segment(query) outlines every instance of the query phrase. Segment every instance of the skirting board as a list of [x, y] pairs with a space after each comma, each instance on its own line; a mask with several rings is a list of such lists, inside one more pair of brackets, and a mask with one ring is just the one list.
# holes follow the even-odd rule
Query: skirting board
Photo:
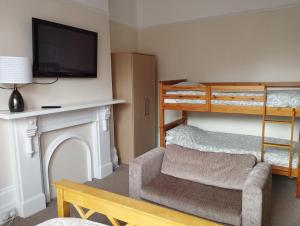
[[29, 200], [27, 200], [23, 203], [20, 203], [18, 211], [17, 208], [17, 204], [15, 198], [16, 194], [15, 191], [15, 187], [11, 186], [1, 189], [0, 190], [0, 225], [4, 223], [5, 223], [5, 216], [7, 216], [12, 210], [16, 210], [19, 212], [16, 214], [20, 214], [26, 217], [32, 214], [33, 213], [40, 211], [42, 209], [46, 208], [45, 201], [45, 196], [44, 194], [40, 194]]
[[111, 173], [112, 175], [113, 170], [113, 166], [112, 162], [109, 162], [105, 164], [101, 167], [101, 178], [97, 178], [100, 179], [102, 179], [110, 175]]
[[8, 215], [10, 211], [16, 208], [15, 193], [15, 187], [13, 186], [9, 186], [2, 189], [0, 189], [0, 224], [1, 226], [4, 222], [5, 224], [4, 217]]
[[[7, 216], [11, 210], [17, 209], [17, 204], [15, 198], [15, 187], [13, 186], [8, 186], [8, 187], [1, 189], [0, 190], [0, 225], [1, 225], [6, 222], [4, 220], [4, 216]], [[21, 211], [17, 214], [21, 214], [20, 213], [24, 216], [28, 216], [32, 214], [33, 212], [37, 212], [46, 207], [45, 204], [45, 196], [44, 194], [40, 194], [29, 200], [27, 200], [23, 203], [21, 203], [19, 211]], [[107, 163], [101, 167], [101, 178], [98, 179], [100, 179], [104, 178], [112, 173], [113, 165], [112, 167], [112, 162]]]
[[46, 202], [45, 195], [43, 194], [39, 194], [26, 201], [23, 203], [21, 203], [19, 211], [20, 216], [27, 217], [31, 216], [31, 215], [40, 211], [46, 208]]

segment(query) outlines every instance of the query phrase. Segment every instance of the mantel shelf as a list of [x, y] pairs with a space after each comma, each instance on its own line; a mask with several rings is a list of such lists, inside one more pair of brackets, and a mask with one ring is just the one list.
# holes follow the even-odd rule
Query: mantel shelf
[[38, 108], [30, 109], [26, 111], [18, 113], [12, 113], [8, 111], [1, 111], [0, 114], [0, 119], [8, 120], [24, 118], [36, 116], [45, 115], [64, 112], [79, 110], [93, 108], [104, 106], [112, 105], [116, 104], [125, 103], [125, 101], [124, 100], [116, 99], [113, 99], [109, 100], [100, 101], [85, 103], [81, 103], [66, 105], [62, 105], [62, 107], [60, 108], [44, 109]]

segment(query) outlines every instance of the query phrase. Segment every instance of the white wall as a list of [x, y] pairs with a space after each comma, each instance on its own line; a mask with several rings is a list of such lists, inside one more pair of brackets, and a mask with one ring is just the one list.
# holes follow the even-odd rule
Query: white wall
[[[82, 28], [98, 32], [99, 36], [98, 67], [98, 79], [60, 79], [57, 83], [47, 86], [30, 85], [20, 89], [26, 104], [27, 108], [36, 107], [43, 105], [56, 105], [79, 102], [108, 99], [112, 97], [111, 86], [110, 49], [109, 22], [108, 13], [103, 13], [91, 10], [79, 4], [70, 4], [70, 1], [58, 0], [48, 0], [44, 1], [34, 0], [2, 0], [0, 3], [0, 26], [1, 30], [0, 41], [0, 55], [24, 56], [32, 58], [31, 18], [35, 17]], [[10, 91], [0, 90], [0, 109], [7, 109], [7, 103]], [[39, 79], [42, 82], [49, 81], [52, 79]]]
[[172, 79], [185, 77], [194, 81], [211, 82], [234, 81], [238, 82], [249, 81], [299, 81], [300, 75], [299, 61], [300, 53], [300, 30], [298, 29], [300, 17], [300, 6], [296, 7], [256, 13], [241, 14], [232, 16], [216, 17], [208, 19], [200, 19], [139, 29], [139, 50], [144, 51], [158, 55], [158, 71], [160, 79]]
[[138, 45], [137, 39], [138, 35], [137, 34], [137, 0], [109, 0], [110, 22], [111, 46], [112, 52], [133, 52], [137, 51], [137, 43]]
[[150, 0], [138, 0], [138, 26], [141, 28], [152, 26], [154, 26], [182, 21], [186, 21], [194, 19], [210, 17], [230, 14], [248, 11], [268, 9], [276, 7], [284, 6], [294, 4], [300, 2], [299, 0], [252, 0], [248, 1], [242, 0], [228, 0], [224, 1], [216, 0], [190, 0], [186, 1], [180, 0]]
[[[109, 19], [108, 11], [100, 9], [95, 10], [81, 4], [73, 3], [68, 0], [0, 0], [0, 55], [23, 56], [32, 58], [31, 29], [31, 18], [35, 17], [86, 29], [98, 32], [99, 36], [98, 63], [98, 79], [61, 79], [55, 84], [46, 86], [30, 85], [20, 89], [27, 106], [27, 108], [38, 107], [42, 105], [58, 105], [108, 99], [112, 98], [110, 52], [110, 42]], [[6, 160], [9, 159], [9, 144], [4, 141], [6, 134], [5, 123], [0, 120], [0, 148], [1, 152], [0, 165], [0, 189], [8, 186], [12, 183], [10, 179], [11, 177], [10, 162]], [[6, 90], [0, 90], [0, 109], [7, 109], [7, 104], [10, 92]], [[38, 81], [43, 82], [49, 81], [53, 79], [38, 79]]]
[[137, 25], [137, 0], [109, 0], [109, 4], [110, 20], [119, 23], [126, 25], [130, 27], [136, 27]]
[[114, 21], [110, 21], [110, 25], [111, 43], [111, 50], [113, 53], [120, 52], [137, 52], [138, 41], [138, 31], [136, 28], [125, 25]]
[[83, 6], [87, 6], [94, 10], [96, 9], [97, 10], [101, 10], [107, 12], [108, 12], [109, 8], [108, 3], [109, 0], [63, 0], [67, 2], [68, 1], [72, 3], [72, 2], [76, 2], [83, 5]]

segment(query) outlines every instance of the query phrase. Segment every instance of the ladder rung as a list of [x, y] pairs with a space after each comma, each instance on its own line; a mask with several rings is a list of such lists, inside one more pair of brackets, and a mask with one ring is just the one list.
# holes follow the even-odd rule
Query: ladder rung
[[264, 120], [267, 122], [279, 124], [292, 124], [292, 122], [291, 121], [283, 120], [274, 120], [266, 119], [268, 120]]
[[270, 147], [274, 147], [287, 149], [291, 148], [292, 145], [288, 144], [283, 144], [269, 143], [265, 143], [267, 142], [263, 143], [264, 145], [265, 146]]

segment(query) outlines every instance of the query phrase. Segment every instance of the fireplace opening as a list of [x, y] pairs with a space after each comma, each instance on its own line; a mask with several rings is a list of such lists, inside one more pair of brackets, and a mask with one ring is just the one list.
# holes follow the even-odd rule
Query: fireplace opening
[[92, 172], [93, 167], [92, 164], [92, 159], [91, 140], [89, 134], [91, 131], [90, 125], [83, 125], [72, 128], [68, 128], [63, 130], [53, 131], [44, 134], [41, 138], [42, 143], [43, 174], [44, 188], [47, 202], [56, 197], [55, 191], [51, 185], [54, 181], [66, 179], [82, 183], [92, 180], [93, 177]]

